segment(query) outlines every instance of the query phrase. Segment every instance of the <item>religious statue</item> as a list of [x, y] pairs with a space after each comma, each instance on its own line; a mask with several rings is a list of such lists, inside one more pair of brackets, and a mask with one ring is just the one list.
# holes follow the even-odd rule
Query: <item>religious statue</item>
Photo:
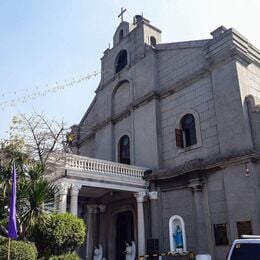
[[126, 258], [124, 259], [129, 260], [135, 260], [136, 252], [136, 248], [134, 240], [133, 242], [132, 240], [131, 245], [127, 242], [125, 242], [126, 246], [126, 251], [125, 249], [124, 253], [126, 256]]
[[182, 231], [179, 225], [177, 225], [175, 235], [173, 232], [173, 237], [175, 241], [176, 247], [176, 251], [178, 251], [178, 249], [183, 249], [183, 238]]
[[94, 251], [94, 255], [93, 260], [102, 260], [103, 252], [102, 246], [99, 244], [97, 246], [96, 244]]

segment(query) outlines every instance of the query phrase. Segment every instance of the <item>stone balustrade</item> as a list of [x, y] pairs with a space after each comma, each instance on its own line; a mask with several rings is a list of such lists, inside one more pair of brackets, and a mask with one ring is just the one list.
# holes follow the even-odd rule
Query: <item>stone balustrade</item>
[[71, 170], [86, 171], [96, 173], [94, 174], [117, 176], [140, 179], [144, 176], [144, 172], [148, 169], [145, 168], [128, 165], [109, 161], [86, 157], [74, 155], [70, 155], [66, 157], [65, 169]]

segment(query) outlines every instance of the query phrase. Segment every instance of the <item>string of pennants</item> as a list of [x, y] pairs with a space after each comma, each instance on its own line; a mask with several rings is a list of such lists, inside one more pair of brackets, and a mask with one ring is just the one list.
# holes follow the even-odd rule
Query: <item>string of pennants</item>
[[[69, 81], [67, 80], [50, 85], [48, 84], [43, 87], [38, 87], [34, 88], [34, 91], [28, 94], [16, 97], [13, 97], [15, 98], [4, 101], [0, 101], [0, 110], [4, 110], [9, 107], [14, 107], [19, 103], [26, 103], [31, 100], [34, 100], [41, 97], [46, 96], [49, 94], [51, 94], [69, 87], [75, 86], [85, 81], [89, 80], [89, 79], [98, 75], [101, 74], [101, 71], [94, 71], [93, 73], [85, 75], [83, 75], [77, 78], [73, 78]], [[16, 96], [22, 91], [26, 91], [27, 93], [30, 89], [25, 89], [19, 91], [7, 92], [0, 94], [1, 99], [11, 94]]]

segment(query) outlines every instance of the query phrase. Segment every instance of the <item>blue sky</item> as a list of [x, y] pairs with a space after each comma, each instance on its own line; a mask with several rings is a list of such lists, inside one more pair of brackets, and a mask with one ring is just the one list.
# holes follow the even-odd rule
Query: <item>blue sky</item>
[[[260, 24], [259, 14], [260, 0], [160, 0], [97, 0], [93, 1], [87, 0], [0, 0], [0, 90], [0, 102], [9, 101], [45, 89], [58, 82], [63, 82], [100, 69], [100, 59], [104, 51], [112, 41], [113, 35], [120, 21], [117, 16], [121, 7], [127, 8], [124, 19], [131, 22], [134, 15], [143, 13], [152, 23], [163, 31], [162, 36], [162, 42], [181, 41], [210, 38], [210, 32], [219, 26], [233, 27], [249, 39], [256, 47], [260, 48], [260, 36], [259, 32]], [[47, 118], [59, 120], [63, 119], [70, 125], [79, 122], [91, 101], [99, 81], [99, 75], [81, 83], [33, 100], [29, 100], [25, 103], [18, 102], [14, 107], [7, 107], [3, 110], [0, 105], [0, 138], [5, 137], [13, 116], [20, 113], [30, 114], [34, 111], [45, 114]]]

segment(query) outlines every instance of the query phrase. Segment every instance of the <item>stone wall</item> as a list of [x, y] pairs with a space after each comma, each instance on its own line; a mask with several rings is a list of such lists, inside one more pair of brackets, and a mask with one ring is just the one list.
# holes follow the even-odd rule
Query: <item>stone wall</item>
[[206, 63], [203, 53], [203, 47], [207, 41], [197, 41], [199, 42], [180, 43], [162, 44], [158, 46], [159, 51], [158, 54], [158, 63], [159, 79], [160, 89], [164, 89], [172, 86], [180, 81], [184, 81], [188, 77], [192, 75], [204, 67]]
[[184, 220], [186, 233], [187, 245], [188, 250], [195, 250], [196, 246], [196, 242], [195, 231], [194, 223], [192, 222], [194, 213], [193, 212], [193, 201], [191, 189], [187, 188], [185, 189], [175, 190], [163, 191], [161, 194], [161, 199], [162, 211], [161, 213], [163, 226], [162, 235], [161, 239], [163, 240], [163, 244], [161, 249], [164, 253], [170, 251], [169, 230], [169, 220], [173, 215], [177, 215], [181, 216]]
[[[187, 161], [200, 158], [203, 159], [219, 155], [219, 145], [217, 127], [217, 122], [215, 113], [215, 109], [210, 74], [202, 79], [167, 97], [160, 102], [161, 108], [162, 145], [164, 167], [167, 168], [175, 167], [185, 163]], [[199, 125], [200, 130], [197, 134], [201, 137], [201, 145], [195, 149], [188, 150], [182, 149], [176, 146], [175, 133], [175, 128], [179, 128], [179, 123], [182, 117], [188, 113], [197, 114], [199, 120], [195, 123]]]

